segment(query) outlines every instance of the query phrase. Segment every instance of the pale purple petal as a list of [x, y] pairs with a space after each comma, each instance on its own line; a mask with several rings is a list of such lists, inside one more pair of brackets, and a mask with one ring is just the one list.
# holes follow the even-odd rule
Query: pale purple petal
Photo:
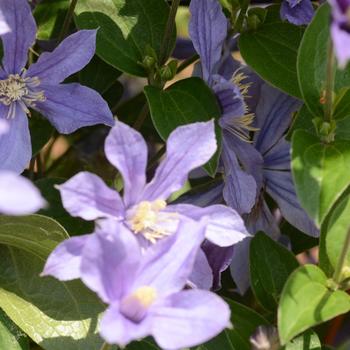
[[147, 249], [142, 260], [141, 266], [133, 289], [144, 286], [150, 286], [154, 287], [159, 295], [164, 296], [178, 291], [182, 289], [188, 280], [193, 268], [198, 251], [204, 239], [204, 231], [205, 227], [204, 223], [196, 222], [186, 219], [180, 222], [177, 232], [168, 238], [164, 239], [156, 244]]
[[303, 232], [314, 237], [319, 237], [319, 232], [314, 223], [302, 208], [297, 198], [291, 173], [284, 171], [273, 171], [265, 170], [266, 184], [266, 191], [277, 203], [285, 219], [294, 226]]
[[158, 199], [167, 199], [171, 194], [180, 189], [185, 183], [189, 172], [194, 169], [205, 164], [213, 155], [217, 148], [214, 126], [214, 120], [207, 122], [200, 122], [187, 125], [181, 126], [174, 130], [170, 135], [167, 141], [167, 153], [165, 159], [157, 169], [153, 179], [146, 187], [143, 196], [144, 200], [152, 201]]
[[[31, 142], [28, 124], [28, 118], [19, 105], [17, 104], [14, 118], [8, 120], [9, 128], [8, 132], [0, 136], [0, 170], [10, 170], [20, 174], [29, 163], [32, 156]], [[5, 118], [7, 115], [8, 109], [9, 108], [0, 103], [0, 118]]]
[[234, 246], [226, 247], [220, 247], [206, 240], [202, 245], [202, 248], [205, 253], [208, 262], [212, 271], [213, 277], [213, 282], [212, 289], [217, 290], [221, 288], [221, 273], [229, 267], [231, 263], [233, 254]]
[[68, 239], [59, 244], [53, 251], [48, 258], [41, 276], [53, 276], [62, 281], [66, 281], [80, 278], [81, 274], [80, 270], [82, 257], [82, 251], [85, 245], [92, 235], [82, 235], [84, 236], [79, 236]]
[[5, 119], [0, 119], [0, 136], [8, 132], [10, 128], [8, 121]]
[[71, 84], [57, 85], [53, 86], [49, 85], [40, 85], [44, 92], [46, 99], [44, 102], [37, 101], [34, 108], [43, 114], [60, 133], [67, 134], [71, 133], [82, 127], [100, 124], [104, 124], [110, 126], [114, 125], [113, 117], [108, 105], [97, 92], [89, 88], [76, 83]]
[[147, 317], [140, 322], [136, 323], [132, 321], [127, 318], [120, 312], [118, 302], [110, 306], [105, 313], [102, 318], [100, 326], [100, 333], [103, 338], [110, 344], [117, 344], [123, 348], [129, 343], [134, 340], [139, 340], [151, 334], [151, 317], [147, 318]]
[[55, 85], [63, 81], [67, 77], [77, 72], [87, 65], [92, 58], [95, 52], [96, 34], [96, 30], [82, 30], [69, 36], [52, 52], [46, 52], [41, 55], [36, 63], [30, 66], [26, 75], [29, 77], [39, 77], [42, 84]]
[[342, 28], [340, 24], [336, 22], [333, 22], [331, 26], [331, 34], [333, 42], [334, 48], [338, 63], [341, 68], [345, 68], [346, 65], [350, 58], [350, 35], [348, 31]]
[[271, 170], [279, 170], [290, 171], [291, 162], [290, 155], [290, 151], [291, 145], [282, 137], [269, 152], [265, 155], [264, 162], [264, 168]]
[[314, 13], [314, 9], [312, 4], [310, 0], [306, 0], [294, 1], [283, 0], [282, 3], [280, 13], [282, 19], [287, 20], [291, 23], [297, 25], [306, 25], [310, 23], [313, 17]]
[[159, 307], [152, 309], [152, 334], [160, 347], [169, 350], [176, 350], [201, 344], [216, 336], [227, 327], [230, 327], [230, 310], [228, 306], [220, 297], [213, 293], [206, 291], [192, 290], [188, 290], [171, 295], [168, 299], [168, 305]]
[[255, 112], [257, 125], [259, 130], [254, 137], [254, 144], [255, 146], [263, 156], [278, 142], [290, 124], [292, 119], [292, 113], [296, 111], [301, 105], [300, 101], [283, 93], [280, 91], [266, 84], [261, 89], [260, 99]]
[[107, 158], [119, 171], [122, 174], [124, 182], [124, 201], [126, 206], [134, 204], [140, 196], [146, 182], [147, 150], [147, 145], [141, 134], [127, 125], [117, 121], [115, 125], [110, 132], [106, 139], [105, 146], [105, 153]]
[[98, 229], [95, 234], [90, 237], [83, 250], [83, 256], [81, 264], [81, 278], [88, 287], [97, 293], [104, 302], [108, 303], [112, 303], [122, 298], [129, 290], [131, 284], [135, 277], [136, 272], [140, 263], [141, 255], [140, 248], [134, 235], [123, 224], [106, 220]]
[[242, 219], [235, 210], [223, 205], [213, 205], [203, 208], [187, 204], [178, 204], [176, 205], [169, 205], [167, 208], [168, 211], [180, 214], [194, 220], [205, 219], [206, 224], [205, 235], [206, 239], [219, 246], [225, 247], [233, 245], [247, 237], [249, 235]]
[[124, 216], [124, 207], [118, 192], [107, 187], [103, 180], [96, 175], [88, 172], [80, 172], [63, 184], [56, 187], [60, 190], [64, 208], [74, 217], [80, 217], [86, 220], [94, 220], [98, 218], [110, 217], [121, 218]]
[[12, 30], [1, 36], [4, 52], [2, 64], [5, 70], [9, 74], [13, 74], [20, 73], [25, 66], [28, 56], [28, 51], [35, 41], [36, 29], [36, 25], [27, 0], [0, 0], [0, 10], [6, 20], [8, 25]]
[[224, 178], [225, 186], [223, 190], [223, 195], [227, 204], [241, 214], [248, 213], [250, 212], [255, 203], [257, 192], [257, 185], [253, 176], [243, 171], [240, 166], [237, 159], [234, 148], [233, 148], [231, 143], [234, 136], [224, 132], [222, 155], [222, 159], [224, 167]]
[[250, 281], [249, 258], [249, 249], [251, 240], [252, 239], [248, 238], [235, 245], [234, 248], [231, 265], [230, 267], [231, 275], [239, 291], [242, 295], [246, 292], [250, 285]]
[[227, 35], [227, 20], [218, 1], [216, 0], [192, 0], [190, 4], [191, 19], [189, 26], [189, 32], [194, 46], [201, 59], [203, 75], [204, 80], [210, 83], [211, 75], [215, 73], [215, 69], [221, 57], [222, 46]]
[[11, 31], [11, 30], [8, 25], [6, 21], [2, 12], [1, 7], [0, 8], [0, 35], [2, 35]]
[[45, 201], [42, 197], [38, 189], [27, 179], [12, 172], [6, 171], [0, 171], [0, 213], [8, 215], [26, 215], [34, 213], [45, 206]]
[[189, 278], [189, 285], [195, 288], [201, 289], [210, 290], [213, 284], [213, 273], [205, 254], [201, 248], [198, 252], [193, 268], [193, 270]]

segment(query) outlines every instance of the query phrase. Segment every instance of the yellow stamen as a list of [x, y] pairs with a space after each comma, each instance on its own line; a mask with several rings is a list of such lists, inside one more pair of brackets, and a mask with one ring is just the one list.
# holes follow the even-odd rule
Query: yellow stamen
[[155, 288], [148, 286], [142, 286], [144, 287], [139, 287], [136, 291], [132, 293], [131, 297], [136, 298], [139, 303], [145, 308], [149, 307], [153, 304], [157, 297], [157, 293]]

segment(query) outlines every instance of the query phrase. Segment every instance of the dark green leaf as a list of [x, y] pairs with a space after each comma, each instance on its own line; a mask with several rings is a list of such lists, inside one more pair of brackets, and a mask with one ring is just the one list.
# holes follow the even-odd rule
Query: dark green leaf
[[[97, 47], [96, 52], [101, 58], [111, 65], [124, 72], [138, 76], [146, 76], [146, 72], [141, 64], [146, 54], [146, 48], [149, 47], [153, 48], [159, 58], [168, 16], [169, 12], [169, 8], [164, 0], [148, 0], [147, 4], [142, 0], [79, 0], [75, 10], [77, 26], [81, 29], [94, 29], [99, 28], [97, 36]], [[173, 48], [175, 41], [175, 34], [169, 46], [168, 56]]]
[[298, 48], [303, 35], [303, 28], [284, 22], [275, 22], [273, 23], [266, 23], [262, 25], [255, 31], [242, 33], [239, 39], [239, 46], [242, 56], [248, 65], [252, 67], [260, 76], [278, 88], [293, 96], [300, 97], [301, 95], [298, 83], [296, 67]]
[[329, 144], [322, 143], [317, 137], [302, 130], [298, 130], [293, 134], [292, 145], [292, 167], [297, 193], [303, 207], [319, 226], [325, 218], [337, 200], [346, 189], [350, 183], [350, 175], [348, 168], [350, 161], [350, 141], [339, 140]]
[[62, 28], [62, 24], [65, 18], [67, 11], [69, 7], [69, 0], [44, 0], [35, 6], [34, 15], [38, 28], [37, 34], [37, 38], [41, 40], [46, 40], [55, 38], [59, 38], [58, 37]]
[[27, 336], [10, 320], [0, 307], [0, 349], [7, 350], [29, 350], [29, 344]]
[[[298, 77], [303, 98], [309, 109], [315, 115], [320, 117], [323, 113], [323, 105], [321, 101], [325, 88], [327, 57], [327, 51], [329, 39], [329, 23], [331, 18], [329, 5], [325, 3], [318, 10], [312, 22], [307, 28], [299, 49], [297, 66], [298, 72]], [[335, 93], [339, 92], [342, 88], [350, 86], [350, 67], [343, 70], [337, 70], [335, 80]]]
[[56, 220], [63, 225], [64, 228], [68, 231], [70, 235], [86, 234], [93, 231], [93, 223], [85, 221], [79, 218], [75, 218], [70, 216], [65, 210], [62, 205], [61, 197], [58, 190], [54, 186], [64, 183], [66, 181], [64, 179], [52, 178], [44, 178], [36, 181], [35, 185], [37, 186], [48, 203], [48, 208], [42, 209], [39, 213], [50, 217]]
[[32, 151], [33, 157], [37, 155], [50, 139], [53, 134], [54, 130], [52, 126], [47, 119], [42, 117], [37, 113], [33, 111], [32, 116], [29, 120], [29, 125], [31, 137], [32, 145]]
[[[217, 100], [207, 85], [200, 78], [188, 78], [180, 81], [172, 85], [167, 89], [163, 90], [154, 87], [146, 86], [145, 91], [150, 109], [153, 122], [160, 136], [165, 140], [174, 129], [181, 125], [202, 121], [208, 121], [214, 118], [218, 120], [221, 115]], [[216, 133], [218, 144], [218, 151], [208, 163], [205, 168], [212, 177], [216, 172], [221, 145], [221, 131], [217, 125]]]
[[263, 233], [257, 233], [251, 241], [250, 250], [250, 264], [251, 284], [254, 294], [263, 307], [269, 310], [273, 310], [277, 307], [279, 296], [288, 277], [299, 265], [293, 254], [287, 249]]
[[278, 327], [281, 341], [283, 345], [300, 333], [318, 324], [331, 319], [350, 310], [350, 297], [345, 292], [338, 290], [333, 292], [328, 289], [327, 284], [327, 278], [321, 269], [314, 265], [304, 265], [291, 274], [283, 289], [279, 306], [278, 315]]

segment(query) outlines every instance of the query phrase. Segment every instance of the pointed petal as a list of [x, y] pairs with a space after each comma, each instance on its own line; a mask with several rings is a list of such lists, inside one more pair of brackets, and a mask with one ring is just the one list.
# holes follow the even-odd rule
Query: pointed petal
[[265, 171], [266, 183], [266, 191], [277, 203], [285, 219], [294, 226], [303, 232], [314, 237], [319, 237], [319, 232], [314, 223], [302, 208], [297, 198], [291, 173], [284, 171], [274, 171]]
[[[204, 343], [218, 334], [227, 327], [230, 327], [230, 310], [228, 306], [220, 297], [213, 293], [206, 291], [192, 290], [188, 290], [174, 294], [167, 299], [167, 306], [160, 306], [152, 310], [152, 334], [160, 347], [169, 350], [175, 350], [190, 347]], [[215, 317], [212, 316], [215, 309]]]
[[231, 263], [233, 254], [234, 246], [226, 247], [220, 247], [206, 240], [202, 246], [203, 251], [204, 251], [213, 274], [213, 281], [212, 290], [217, 290], [221, 289], [221, 273], [229, 267]]
[[82, 127], [100, 124], [104, 124], [109, 126], [113, 126], [114, 122], [112, 114], [107, 104], [97, 92], [91, 89], [76, 83], [71, 84], [57, 85], [41, 85], [40, 88], [44, 90], [46, 100], [43, 102], [36, 102], [35, 109], [42, 113], [60, 133], [67, 134], [71, 133]]
[[187, 204], [180, 204], [176, 205], [169, 205], [167, 208], [168, 211], [180, 214], [194, 220], [206, 219], [206, 224], [205, 235], [206, 239], [219, 246], [225, 247], [233, 245], [247, 237], [249, 235], [246, 229], [243, 221], [236, 211], [223, 205], [213, 205], [203, 208]]
[[81, 30], [66, 38], [53, 52], [46, 52], [41, 55], [36, 63], [30, 66], [27, 73], [27, 76], [32, 77], [39, 77], [42, 84], [55, 85], [63, 81], [67, 77], [77, 72], [87, 65], [92, 58], [95, 52], [96, 40], [96, 30]]
[[159, 166], [152, 181], [146, 187], [142, 199], [152, 201], [158, 199], [166, 199], [174, 192], [180, 189], [184, 184], [190, 171], [206, 163], [212, 156], [215, 152], [217, 147], [213, 120], [206, 122], [199, 122], [179, 127], [171, 133], [167, 141], [167, 152], [165, 160]]
[[137, 200], [145, 185], [146, 181], [147, 151], [147, 145], [141, 134], [127, 125], [117, 121], [115, 125], [111, 130], [106, 139], [105, 146], [105, 154], [110, 163], [114, 165], [119, 170], [123, 177], [124, 183], [124, 201], [126, 206], [134, 204]]
[[[8, 120], [9, 130], [4, 134], [0, 136], [0, 170], [10, 170], [20, 174], [28, 164], [32, 156], [31, 142], [28, 124], [28, 120], [26, 115], [18, 104], [15, 110], [15, 117]], [[6, 117], [9, 108], [0, 103], [0, 117], [2, 118]]]
[[123, 348], [133, 340], [139, 340], [151, 334], [151, 318], [147, 318], [143, 319], [140, 323], [136, 323], [131, 321], [122, 315], [119, 310], [119, 304], [115, 303], [109, 307], [103, 316], [101, 321], [100, 328], [100, 333], [103, 338], [110, 344], [116, 344]]
[[311, 0], [292, 1], [284, 0], [281, 5], [280, 14], [282, 19], [287, 20], [291, 23], [297, 25], [306, 25], [310, 23], [314, 14], [314, 9]]
[[231, 135], [223, 137], [223, 143], [222, 158], [224, 166], [224, 178], [225, 186], [223, 190], [223, 196], [227, 204], [241, 214], [248, 213], [250, 212], [255, 203], [257, 192], [257, 185], [253, 176], [243, 171], [240, 166], [234, 151], [231, 146], [230, 141]]
[[8, 215], [28, 215], [34, 213], [45, 206], [45, 201], [42, 197], [38, 189], [27, 179], [9, 171], [0, 171], [0, 213]]
[[136, 239], [132, 232], [127, 229], [123, 224], [110, 220], [105, 220], [85, 245], [83, 251], [83, 258], [81, 264], [81, 278], [86, 285], [100, 296], [103, 301], [107, 303], [111, 303], [118, 300], [126, 295], [134, 278], [141, 259], [141, 251]]
[[215, 73], [215, 69], [221, 57], [222, 47], [227, 35], [228, 22], [223, 12], [219, 2], [215, 0], [192, 0], [190, 4], [191, 20], [190, 19], [189, 30], [191, 39], [195, 48], [201, 59], [203, 75], [204, 80], [210, 83], [211, 75]]
[[103, 180], [96, 175], [88, 172], [80, 172], [63, 184], [58, 186], [57, 187], [61, 195], [64, 208], [74, 217], [80, 217], [86, 220], [93, 220], [106, 217], [121, 218], [124, 216], [124, 207], [121, 199], [119, 193], [107, 187]]
[[20, 73], [25, 66], [28, 56], [28, 51], [35, 41], [36, 29], [36, 25], [29, 5], [26, 0], [0, 0], [0, 9], [11, 31], [1, 36], [4, 50], [4, 55], [2, 63], [5, 70], [8, 74], [13, 74]]
[[193, 270], [189, 278], [189, 283], [192, 287], [206, 290], [210, 290], [213, 284], [213, 275], [212, 271], [205, 254], [202, 249], [200, 249], [195, 260]]
[[296, 111], [301, 105], [300, 101], [287, 95], [276, 89], [266, 84], [262, 86], [260, 98], [256, 110], [256, 120], [259, 131], [255, 133], [254, 142], [255, 146], [264, 157], [271, 147], [277, 143], [291, 123], [292, 113]]
[[168, 295], [172, 293], [177, 292], [184, 287], [192, 271], [199, 248], [204, 239], [204, 224], [187, 219], [180, 222], [177, 232], [168, 238], [164, 239], [156, 244], [147, 249], [141, 263], [140, 269], [134, 287], [135, 288], [143, 286], [151, 286], [155, 288], [160, 296]]
[[231, 275], [241, 295], [242, 295], [246, 292], [250, 285], [249, 257], [250, 238], [248, 238], [234, 246], [233, 256], [230, 268]]
[[62, 281], [66, 281], [80, 278], [81, 274], [80, 270], [82, 257], [82, 252], [83, 248], [92, 235], [84, 235], [82, 236], [74, 237], [66, 240], [59, 244], [53, 251], [48, 258], [41, 276], [53, 276]]
[[279, 170], [290, 171], [290, 165], [291, 161], [290, 156], [290, 150], [291, 146], [283, 137], [271, 149], [266, 155], [264, 159], [264, 168], [271, 170]]

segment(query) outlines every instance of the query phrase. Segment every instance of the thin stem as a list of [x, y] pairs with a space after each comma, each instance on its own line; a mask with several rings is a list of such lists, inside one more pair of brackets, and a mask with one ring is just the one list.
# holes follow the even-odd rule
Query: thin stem
[[332, 40], [330, 39], [328, 44], [327, 61], [326, 83], [325, 98], [325, 109], [324, 118], [326, 122], [330, 122], [332, 121], [333, 99], [334, 81], [335, 69], [335, 59], [333, 51], [333, 47]]
[[137, 130], [140, 130], [143, 124], [147, 117], [149, 110], [147, 102], [146, 102], [142, 108], [142, 109], [139, 115], [133, 125], [133, 128]]
[[176, 73], [178, 74], [188, 67], [189, 66], [194, 63], [199, 59], [199, 55], [197, 54], [194, 55], [185, 60], [178, 66], [177, 71]]
[[111, 345], [105, 342], [106, 343], [103, 343], [100, 349], [101, 350], [109, 350], [111, 347]]
[[160, 61], [161, 65], [165, 63], [169, 49], [172, 34], [174, 29], [176, 14], [181, 0], [172, 0], [172, 4], [171, 5], [168, 19], [165, 32], [162, 43], [160, 57]]
[[71, 0], [71, 3], [64, 21], [63, 27], [58, 39], [58, 43], [59, 43], [64, 39], [68, 32], [74, 12], [75, 8], [77, 4], [78, 0]]
[[342, 281], [342, 275], [344, 266], [346, 262], [348, 251], [349, 253], [350, 245], [350, 229], [349, 227], [347, 234], [343, 247], [336, 269], [333, 276], [333, 280], [338, 284], [340, 284]]

